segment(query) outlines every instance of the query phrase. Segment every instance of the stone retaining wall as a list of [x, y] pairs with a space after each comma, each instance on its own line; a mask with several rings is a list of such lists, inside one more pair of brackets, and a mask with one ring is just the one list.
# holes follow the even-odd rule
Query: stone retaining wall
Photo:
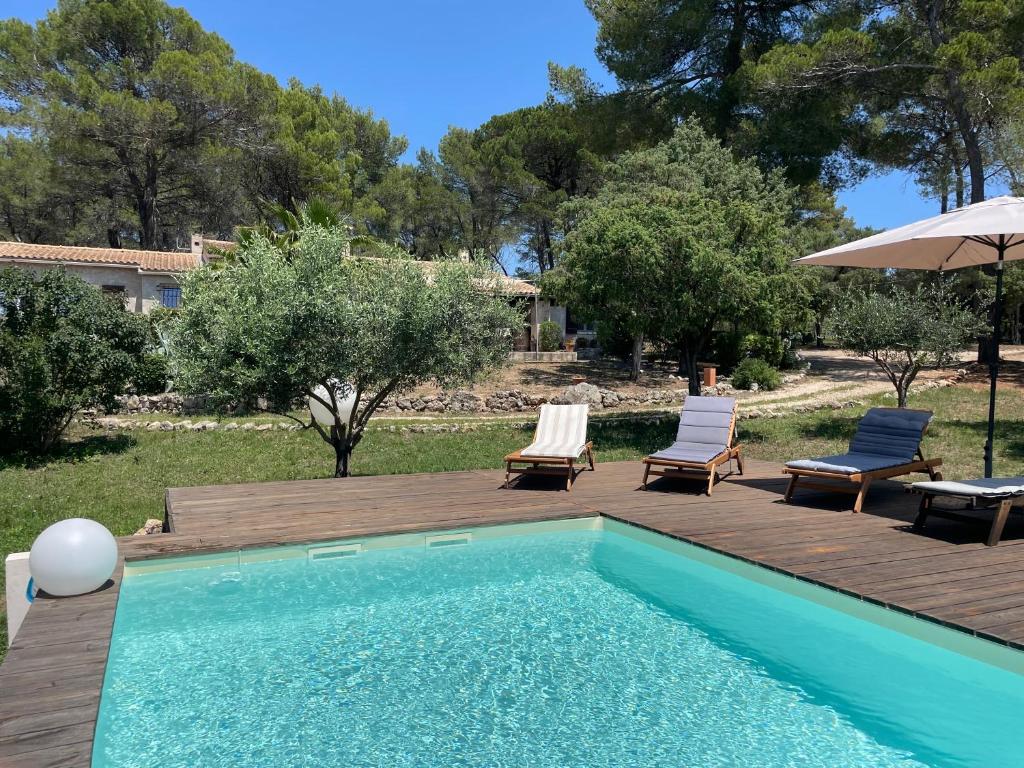
[[[303, 428], [296, 421], [259, 422], [221, 422], [213, 420], [145, 420], [83, 414], [79, 421], [86, 425], [111, 431], [235, 431], [252, 432], [297, 431]], [[520, 421], [505, 419], [482, 419], [466, 422], [450, 422], [394, 425], [372, 420], [368, 430], [407, 433], [455, 433], [514, 427], [531, 428], [536, 422], [532, 417], [539, 405], [548, 401], [543, 398], [530, 398], [518, 393], [514, 395], [503, 395], [498, 404], [507, 407], [488, 411], [471, 411], [463, 405], [463, 413], [494, 413], [523, 412], [526, 417]], [[740, 399], [739, 419], [746, 420], [779, 418], [795, 413], [805, 413], [865, 406], [861, 399], [841, 399], [827, 396], [804, 401], [745, 405]], [[647, 413], [610, 413], [600, 419], [601, 423], [627, 422], [636, 423], [657, 423], [677, 419], [677, 414], [666, 407], [684, 399], [685, 390], [653, 390], [666, 393], [661, 400], [643, 399], [644, 404], [665, 406], [666, 410]], [[590, 402], [595, 410], [641, 404], [635, 401], [605, 399], [609, 391], [588, 385], [577, 385], [550, 399], [551, 403]], [[958, 383], [967, 372], [959, 371], [951, 377], [923, 382], [913, 388], [918, 391], [949, 387]], [[427, 407], [434, 402], [423, 400], [422, 405], [410, 403], [407, 410], [430, 413], [440, 412]], [[721, 386], [713, 390], [707, 389], [704, 394], [727, 394], [727, 387]], [[890, 392], [883, 397], [894, 398]]]
[[[600, 388], [592, 384], [582, 383], [565, 389], [560, 393], [550, 397], [518, 389], [500, 390], [484, 397], [468, 390], [460, 390], [423, 395], [402, 395], [385, 399], [378, 411], [387, 413], [428, 414], [444, 414], [532, 412], [545, 403], [588, 403], [595, 409], [657, 405], [683, 402], [687, 389], [657, 389], [623, 392]], [[118, 407], [108, 415], [159, 414], [188, 415], [210, 414], [211, 410], [207, 397], [185, 397], [174, 392], [152, 396], [126, 395], [117, 397]], [[709, 394], [724, 394], [733, 390], [724, 379]], [[265, 407], [265, 403], [257, 403], [257, 411]]]

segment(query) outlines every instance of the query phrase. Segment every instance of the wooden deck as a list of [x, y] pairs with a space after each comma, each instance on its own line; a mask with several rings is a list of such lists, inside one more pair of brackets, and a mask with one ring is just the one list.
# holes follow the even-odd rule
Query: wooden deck
[[[734, 476], [719, 484], [711, 498], [693, 492], [700, 485], [668, 480], [653, 481], [648, 492], [639, 491], [643, 466], [636, 462], [598, 464], [596, 473], [582, 472], [570, 494], [558, 478], [525, 478], [511, 489], [502, 490], [503, 472], [486, 471], [172, 489], [167, 492], [167, 520], [172, 534], [120, 539], [122, 557], [129, 559], [404, 532], [601, 514], [689, 541], [1024, 650], [1024, 522], [1012, 518], [998, 548], [983, 547], [989, 517], [976, 526], [935, 519], [922, 534], [909, 529], [917, 504], [897, 483], [880, 483], [871, 490], [865, 514], [849, 514], [850, 497], [811, 492], [800, 493], [789, 506], [780, 501], [787, 481], [777, 465], [747, 461], [747, 476]], [[63, 599], [36, 599], [0, 671], [0, 765], [73, 768], [89, 766], [97, 710], [121, 575], [120, 564], [110, 587], [90, 595]]]

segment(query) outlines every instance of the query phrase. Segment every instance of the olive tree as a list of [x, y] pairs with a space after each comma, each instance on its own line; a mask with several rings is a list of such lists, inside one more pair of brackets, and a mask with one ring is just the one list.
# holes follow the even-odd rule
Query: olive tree
[[[303, 398], [316, 400], [334, 414], [334, 424], [326, 428], [311, 418], [308, 424], [335, 450], [335, 477], [348, 477], [350, 455], [363, 437], [369, 419], [386, 398], [428, 381], [447, 386], [470, 381], [483, 372], [508, 360], [514, 330], [523, 320], [502, 292], [496, 275], [468, 262], [421, 263], [405, 258], [359, 258], [348, 256], [349, 237], [344, 227], [304, 226], [286, 254], [263, 236], [249, 237], [241, 246], [242, 256], [221, 270], [203, 269], [190, 274], [183, 287], [183, 308], [174, 329], [179, 385], [186, 392], [209, 394], [218, 402], [265, 402], [268, 410], [286, 415]], [[341, 415], [339, 387], [354, 394], [355, 404], [346, 420]]]
[[39, 278], [24, 270], [8, 269], [0, 271], [0, 452], [44, 453], [55, 445], [79, 409], [94, 407], [113, 407], [115, 395], [123, 393], [140, 368], [151, 336], [145, 318], [129, 313], [122, 302], [103, 295], [99, 289], [59, 268], [46, 270]]
[[922, 369], [946, 367], [956, 363], [960, 353], [971, 343], [984, 325], [978, 317], [941, 287], [920, 285], [913, 289], [896, 286], [885, 292], [850, 292], [833, 310], [826, 323], [826, 333], [834, 338], [839, 346], [855, 354], [870, 357], [884, 372], [895, 388], [898, 406], [906, 408], [909, 389]]

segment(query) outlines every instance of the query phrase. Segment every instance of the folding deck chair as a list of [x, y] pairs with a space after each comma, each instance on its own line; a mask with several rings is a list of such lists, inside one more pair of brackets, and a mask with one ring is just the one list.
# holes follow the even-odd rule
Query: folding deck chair
[[932, 416], [931, 411], [897, 408], [872, 408], [862, 418], [846, 454], [788, 462], [782, 472], [791, 475], [784, 501], [789, 502], [798, 486], [856, 495], [853, 511], [858, 514], [862, 509], [867, 492], [873, 481], [895, 477], [915, 472], [926, 472], [932, 480], [941, 480], [943, 476], [935, 469], [943, 463], [940, 458], [924, 459], [921, 449], [921, 441]]
[[947, 519], [977, 522], [977, 518], [952, 509], [933, 507], [933, 501], [939, 497], [950, 497], [964, 500], [967, 504], [966, 509], [995, 509], [995, 514], [986, 542], [986, 546], [996, 546], [1000, 539], [1011, 508], [1016, 507], [1024, 508], [1024, 477], [978, 479], [961, 481], [914, 482], [909, 490], [922, 495], [919, 511], [913, 526], [919, 531], [923, 528], [928, 517], [939, 517]]
[[540, 415], [533, 442], [524, 449], [505, 456], [506, 470], [505, 487], [508, 488], [513, 474], [556, 475], [567, 475], [566, 490], [571, 490], [577, 470], [574, 463], [585, 453], [590, 471], [594, 470], [592, 443], [586, 440], [589, 405], [563, 405], [543, 404], [541, 408]]
[[669, 448], [650, 455], [643, 459], [645, 467], [642, 487], [646, 491], [649, 475], [707, 480], [706, 494], [710, 496], [718, 476], [718, 466], [736, 459], [740, 475], [744, 472], [739, 444], [733, 444], [736, 418], [736, 398], [718, 397], [688, 396], [684, 402], [680, 415], [680, 421], [675, 441]]

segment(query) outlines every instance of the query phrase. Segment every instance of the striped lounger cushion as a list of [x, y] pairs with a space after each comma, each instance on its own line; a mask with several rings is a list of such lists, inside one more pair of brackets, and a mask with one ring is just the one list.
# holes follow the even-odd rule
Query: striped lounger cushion
[[579, 405], [558, 405], [546, 404], [542, 406], [534, 441], [520, 452], [520, 456], [528, 456], [562, 458], [577, 458], [585, 450], [589, 406], [585, 404]]

